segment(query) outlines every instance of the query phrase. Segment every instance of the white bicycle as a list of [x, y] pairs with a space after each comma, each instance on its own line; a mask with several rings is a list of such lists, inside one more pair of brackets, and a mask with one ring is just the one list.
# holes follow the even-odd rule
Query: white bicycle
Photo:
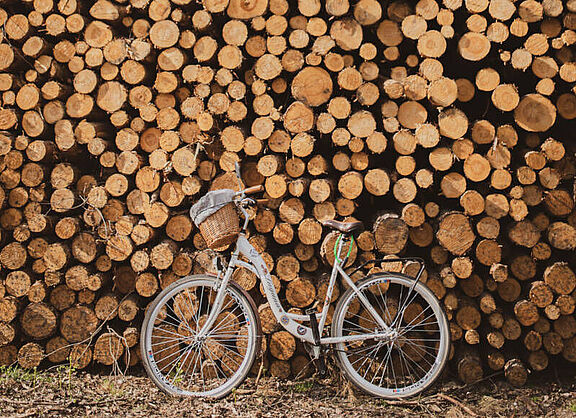
[[[355, 281], [350, 278], [368, 263], [363, 264], [349, 274], [344, 270], [350, 251], [341, 259], [345, 242], [350, 249], [356, 232], [362, 228], [361, 222], [325, 221], [323, 225], [341, 232], [334, 249], [335, 259], [322, 310], [310, 309], [303, 315], [286, 312], [282, 305], [265, 262], [248, 240], [245, 232], [249, 221], [248, 208], [258, 203], [247, 195], [263, 190], [260, 185], [237, 192], [231, 190], [210, 192], [193, 207], [194, 215], [209, 246], [215, 248], [237, 241], [227, 267], [221, 266], [217, 275], [194, 275], [186, 277], [165, 288], [149, 306], [142, 326], [141, 339], [142, 360], [148, 375], [156, 385], [168, 394], [184, 396], [223, 398], [244, 381], [260, 351], [262, 334], [257, 309], [252, 299], [231, 277], [236, 268], [242, 267], [256, 274], [262, 282], [267, 299], [277, 320], [286, 330], [309, 346], [312, 359], [317, 361], [321, 373], [325, 372], [324, 355], [333, 352], [345, 376], [360, 389], [375, 396], [393, 399], [413, 396], [430, 387], [440, 375], [447, 361], [450, 347], [450, 334], [446, 316], [437, 298], [419, 279], [424, 269], [424, 261], [418, 258], [385, 259], [387, 262], [412, 260], [420, 262], [421, 267], [415, 279], [399, 273], [376, 273]], [[349, 287], [337, 303], [328, 333], [326, 322], [333, 291], [338, 277]], [[240, 230], [236, 207], [242, 214], [245, 222]]]

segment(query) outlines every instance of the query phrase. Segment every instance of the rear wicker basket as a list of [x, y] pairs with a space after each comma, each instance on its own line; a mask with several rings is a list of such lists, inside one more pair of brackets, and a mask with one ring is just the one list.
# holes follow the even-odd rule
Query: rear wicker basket
[[217, 249], [230, 244], [236, 240], [240, 230], [239, 221], [239, 217], [234, 203], [229, 203], [204, 220], [199, 226], [200, 231], [208, 247], [212, 249]]

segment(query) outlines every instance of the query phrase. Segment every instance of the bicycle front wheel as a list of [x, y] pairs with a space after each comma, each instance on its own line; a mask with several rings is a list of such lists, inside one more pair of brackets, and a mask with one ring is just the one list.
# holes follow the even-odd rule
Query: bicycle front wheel
[[[370, 276], [356, 283], [359, 290], [368, 300], [380, 317], [392, 329], [388, 338], [377, 337], [361, 340], [343, 342], [335, 345], [336, 354], [342, 370], [348, 379], [362, 390], [375, 396], [393, 399], [413, 396], [425, 390], [439, 377], [447, 361], [450, 347], [450, 334], [446, 316], [437, 298], [423, 283], [415, 283], [413, 278], [394, 273], [383, 273]], [[356, 293], [349, 288], [342, 297], [335, 310], [332, 328], [332, 337], [338, 337], [359, 335], [368, 336], [378, 334], [382, 335], [384, 331], [379, 325], [377, 321], [362, 304]]]
[[142, 326], [141, 341], [142, 361], [149, 376], [154, 383], [165, 392], [173, 395], [218, 398], [226, 396], [246, 378], [258, 353], [260, 345], [259, 336], [259, 321], [253, 301], [239, 286], [231, 282], [225, 290], [225, 299], [221, 310], [212, 326], [203, 338], [196, 336], [208, 318], [217, 293], [217, 281], [213, 277], [201, 275], [188, 277], [174, 283], [162, 291], [149, 307]]

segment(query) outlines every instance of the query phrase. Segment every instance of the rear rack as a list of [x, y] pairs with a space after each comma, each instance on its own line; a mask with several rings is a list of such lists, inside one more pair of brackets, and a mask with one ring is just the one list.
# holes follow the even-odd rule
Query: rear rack
[[417, 257], [398, 257], [396, 258], [385, 258], [370, 260], [363, 263], [358, 266], [351, 272], [346, 274], [349, 274], [350, 277], [355, 273], [360, 270], [365, 266], [369, 264], [373, 264], [381, 262], [398, 262], [415, 261], [420, 264], [420, 268], [415, 278], [415, 281], [418, 282], [425, 268], [425, 262], [423, 258]]

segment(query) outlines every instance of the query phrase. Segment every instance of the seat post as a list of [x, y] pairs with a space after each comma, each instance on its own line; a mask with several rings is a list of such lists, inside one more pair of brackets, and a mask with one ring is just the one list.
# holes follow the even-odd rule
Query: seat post
[[[345, 267], [348, 260], [351, 254], [354, 242], [354, 238], [353, 234], [349, 233], [341, 233], [338, 239], [339, 243], [338, 244], [338, 253], [336, 257], [336, 245], [335, 248], [335, 260], [339, 260], [341, 261], [342, 267]], [[349, 245], [347, 253], [345, 257], [341, 260], [340, 257], [344, 243], [344, 242], [349, 239]]]

